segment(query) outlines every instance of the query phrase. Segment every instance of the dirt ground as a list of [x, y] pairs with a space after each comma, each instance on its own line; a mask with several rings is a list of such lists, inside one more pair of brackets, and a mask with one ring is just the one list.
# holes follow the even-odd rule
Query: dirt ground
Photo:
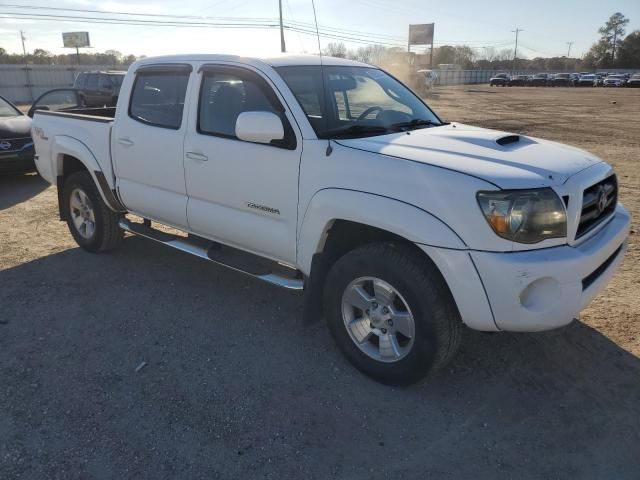
[[77, 248], [64, 224], [57, 221], [56, 192], [35, 175], [0, 177], [0, 480], [12, 479], [313, 478], [385, 479], [390, 478], [551, 478], [636, 479], [640, 477], [640, 267], [637, 230], [640, 216], [640, 90], [466, 87], [441, 88], [427, 100], [444, 119], [518, 132], [569, 143], [590, 150], [615, 165], [621, 187], [620, 197], [635, 216], [631, 244], [624, 264], [611, 283], [575, 323], [562, 330], [538, 334], [484, 334], [467, 331], [459, 354], [449, 367], [422, 384], [403, 389], [384, 387], [360, 375], [339, 355], [324, 325], [302, 325], [300, 297], [138, 238], [128, 237], [119, 251], [93, 256]]

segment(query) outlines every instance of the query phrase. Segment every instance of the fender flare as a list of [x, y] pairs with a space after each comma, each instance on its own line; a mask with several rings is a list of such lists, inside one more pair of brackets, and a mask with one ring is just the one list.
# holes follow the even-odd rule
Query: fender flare
[[[72, 137], [63, 135], [59, 135], [54, 138], [51, 147], [51, 158], [55, 159], [54, 172], [59, 180], [63, 174], [63, 159], [65, 155], [70, 156], [75, 158], [83, 164], [91, 176], [105, 204], [112, 210], [118, 212], [125, 212], [126, 210], [117, 198], [111, 188], [97, 160], [89, 148], [82, 142]], [[62, 186], [58, 184], [58, 189]]]
[[396, 234], [414, 243], [459, 250], [465, 250], [469, 248], [456, 232], [443, 221], [431, 213], [414, 205], [393, 198], [367, 192], [338, 188], [328, 188], [316, 192], [309, 202], [301, 222], [298, 238], [297, 259], [298, 268], [306, 275], [310, 274], [313, 256], [322, 250], [329, 230], [335, 220], [344, 220], [375, 227]]

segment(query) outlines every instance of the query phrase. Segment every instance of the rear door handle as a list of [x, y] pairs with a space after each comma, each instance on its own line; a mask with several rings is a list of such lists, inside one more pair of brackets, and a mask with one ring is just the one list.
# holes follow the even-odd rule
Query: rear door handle
[[134, 145], [134, 142], [128, 138], [124, 137], [122, 138], [118, 138], [117, 142], [121, 144], [121, 145], [129, 147]]
[[193, 160], [203, 161], [207, 161], [209, 157], [201, 153], [195, 152], [186, 152], [186, 157]]

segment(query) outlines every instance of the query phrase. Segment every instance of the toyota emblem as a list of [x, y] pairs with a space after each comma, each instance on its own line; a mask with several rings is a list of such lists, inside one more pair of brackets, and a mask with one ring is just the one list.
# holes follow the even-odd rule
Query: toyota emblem
[[0, 144], [0, 149], [5, 150], [11, 149], [12, 145], [10, 142], [6, 141], [1, 141]]
[[598, 200], [598, 209], [599, 213], [601, 213], [606, 209], [608, 200], [607, 195], [603, 187], [600, 192]]

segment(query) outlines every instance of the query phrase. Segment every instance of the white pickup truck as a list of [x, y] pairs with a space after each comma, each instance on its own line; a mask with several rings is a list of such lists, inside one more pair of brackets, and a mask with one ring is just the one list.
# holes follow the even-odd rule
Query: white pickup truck
[[[55, 112], [55, 105], [36, 105], [33, 126], [37, 168], [43, 177], [58, 187], [60, 215], [81, 247], [95, 253], [118, 246], [127, 231], [290, 289], [304, 289], [304, 316], [311, 319], [324, 317], [340, 349], [358, 369], [380, 381], [393, 384], [410, 384], [448, 361], [457, 349], [463, 325], [475, 330], [532, 332], [556, 328], [570, 323], [605, 286], [622, 261], [628, 242], [630, 215], [618, 201], [617, 179], [610, 165], [588, 152], [545, 140], [442, 121], [420, 98], [383, 70], [357, 62], [312, 56], [254, 59], [220, 55], [185, 55], [143, 59], [133, 64], [125, 77], [116, 109], [85, 110], [65, 103], [66, 112]], [[152, 222], [177, 229], [176, 235], [153, 226]], [[129, 213], [143, 218], [141, 222], [125, 216]]]

